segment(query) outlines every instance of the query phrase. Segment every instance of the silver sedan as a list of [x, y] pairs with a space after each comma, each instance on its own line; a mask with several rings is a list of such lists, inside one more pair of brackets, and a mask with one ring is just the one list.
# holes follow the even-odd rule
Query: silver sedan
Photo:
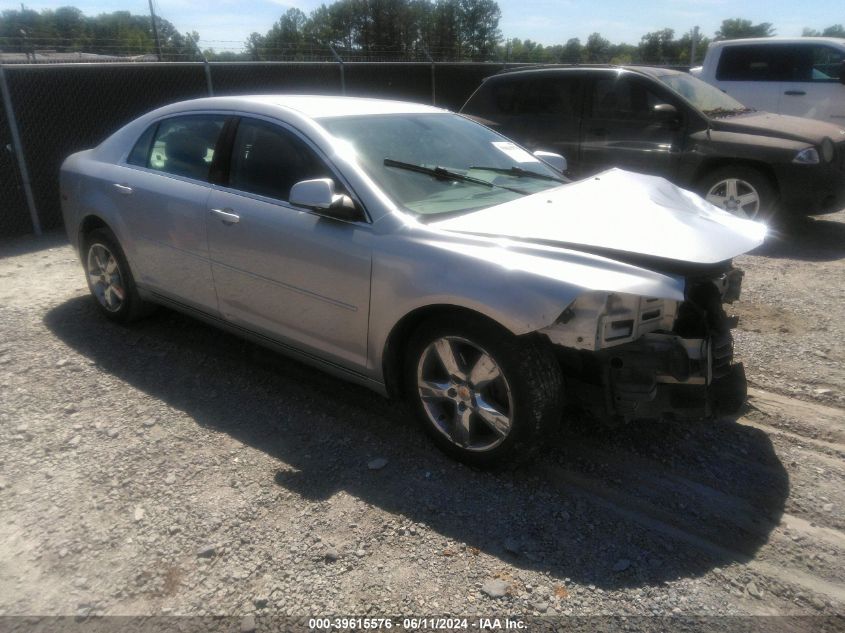
[[96, 148], [70, 155], [60, 171], [63, 214], [70, 241], [78, 250], [95, 303], [109, 319], [128, 323], [160, 303], [201, 318], [384, 394], [407, 399], [436, 444], [455, 457], [479, 467], [526, 454], [568, 413], [617, 420], [674, 415], [700, 416], [736, 409], [745, 396], [744, 373], [732, 360], [732, 342], [723, 304], [738, 297], [741, 275], [730, 259], [762, 243], [766, 227], [735, 217], [662, 179], [613, 170], [581, 182], [567, 181], [563, 156], [542, 152], [533, 154], [480, 124], [444, 110], [409, 103], [353, 98], [278, 95], [202, 99], [174, 104], [149, 113], [121, 128]]

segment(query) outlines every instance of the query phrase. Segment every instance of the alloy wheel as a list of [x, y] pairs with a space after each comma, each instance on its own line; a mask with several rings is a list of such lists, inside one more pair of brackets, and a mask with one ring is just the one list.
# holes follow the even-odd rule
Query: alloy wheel
[[87, 258], [87, 272], [90, 285], [93, 293], [101, 305], [110, 312], [116, 312], [120, 310], [126, 298], [125, 286], [117, 260], [108, 247], [100, 243], [94, 243], [89, 248]]
[[451, 442], [462, 449], [479, 452], [491, 450], [503, 442], [512, 430], [514, 405], [511, 389], [506, 377], [493, 357], [478, 345], [464, 338], [445, 336], [435, 340], [426, 347], [419, 360], [417, 372], [417, 384], [420, 400], [430, 423]]
[[733, 214], [746, 219], [754, 219], [760, 211], [760, 196], [757, 190], [747, 181], [736, 178], [727, 178], [716, 183], [712, 186], [705, 197], [711, 203]]

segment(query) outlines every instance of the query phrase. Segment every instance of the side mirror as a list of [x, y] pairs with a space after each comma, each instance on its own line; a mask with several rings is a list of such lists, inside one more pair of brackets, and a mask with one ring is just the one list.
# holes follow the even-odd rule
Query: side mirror
[[568, 165], [565, 157], [557, 153], [538, 150], [533, 153], [534, 156], [548, 165], [561, 173], [566, 172]]
[[674, 105], [662, 103], [654, 106], [653, 110], [655, 118], [662, 121], [673, 121], [678, 119], [678, 110]]
[[839, 82], [844, 85], [845, 85], [845, 62], [843, 62], [840, 68], [839, 78]]
[[299, 181], [292, 186], [289, 197], [289, 204], [319, 211], [329, 216], [344, 220], [359, 220], [362, 216], [356, 205], [348, 196], [335, 193], [333, 180], [329, 178]]

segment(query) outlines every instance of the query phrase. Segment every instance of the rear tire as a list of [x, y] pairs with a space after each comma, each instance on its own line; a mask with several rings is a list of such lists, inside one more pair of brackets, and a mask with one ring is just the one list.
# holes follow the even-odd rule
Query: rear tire
[[778, 193], [768, 176], [756, 168], [745, 165], [736, 164], [722, 167], [708, 173], [700, 180], [697, 188], [701, 196], [716, 206], [733, 214], [743, 218], [761, 221], [774, 221], [778, 212]]
[[106, 318], [119, 323], [128, 323], [147, 315], [154, 309], [154, 305], [142, 300], [138, 292], [129, 266], [124, 253], [112, 231], [106, 228], [98, 228], [86, 234], [82, 242], [81, 256], [90, 292], [99, 310]]
[[424, 429], [439, 448], [452, 457], [469, 465], [483, 468], [524, 461], [532, 454], [544, 437], [560, 423], [563, 403], [563, 383], [560, 368], [550, 349], [534, 339], [515, 336], [499, 326], [482, 318], [461, 316], [452, 318], [435, 318], [421, 325], [410, 339], [405, 360], [405, 394]]

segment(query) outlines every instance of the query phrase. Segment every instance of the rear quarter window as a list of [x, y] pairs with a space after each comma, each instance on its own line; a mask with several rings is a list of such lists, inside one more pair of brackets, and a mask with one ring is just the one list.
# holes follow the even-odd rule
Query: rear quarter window
[[581, 82], [579, 78], [571, 76], [557, 76], [532, 80], [525, 90], [518, 108], [519, 114], [530, 115], [550, 115], [567, 118], [576, 118], [579, 114]]
[[127, 163], [138, 166], [146, 167], [148, 161], [153, 138], [159, 123], [155, 123], [144, 131], [129, 154], [127, 159]]

